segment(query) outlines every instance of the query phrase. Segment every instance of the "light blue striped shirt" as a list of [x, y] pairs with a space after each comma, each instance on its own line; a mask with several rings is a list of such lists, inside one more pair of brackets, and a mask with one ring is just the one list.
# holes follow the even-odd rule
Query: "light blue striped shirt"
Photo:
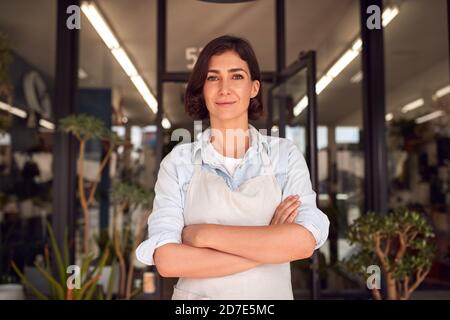
[[[156, 248], [168, 243], [182, 243], [181, 233], [185, 225], [183, 215], [186, 193], [194, 171], [195, 159], [201, 158], [203, 161], [202, 168], [223, 177], [229, 187], [234, 190], [246, 181], [260, 175], [265, 172], [260, 153], [267, 152], [271, 161], [274, 173], [282, 191], [282, 200], [289, 196], [299, 194], [301, 203], [299, 210], [294, 222], [303, 226], [311, 232], [316, 240], [316, 249], [323, 245], [328, 237], [329, 221], [327, 217], [316, 205], [316, 194], [312, 188], [309, 172], [304, 157], [294, 143], [288, 139], [263, 135], [249, 124], [250, 140], [251, 144], [245, 155], [243, 160], [231, 177], [223, 165], [207, 146], [210, 139], [210, 128], [206, 129], [196, 142], [177, 145], [161, 162], [155, 187], [155, 196], [152, 212], [148, 220], [148, 239], [141, 243], [136, 250], [137, 259], [146, 265], [154, 265], [153, 255]], [[201, 151], [201, 157], [195, 156]]]

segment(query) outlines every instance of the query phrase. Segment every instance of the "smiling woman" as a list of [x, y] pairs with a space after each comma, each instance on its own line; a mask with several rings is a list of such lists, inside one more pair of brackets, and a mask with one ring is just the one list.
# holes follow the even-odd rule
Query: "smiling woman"
[[240, 38], [229, 36], [223, 36], [213, 40], [204, 47], [194, 68], [187, 87], [185, 101], [187, 113], [195, 118], [210, 119], [211, 127], [203, 132], [199, 140], [193, 143], [178, 145], [162, 160], [155, 189], [155, 199], [152, 213], [149, 220], [149, 238], [140, 245], [136, 253], [139, 260], [150, 265], [155, 264], [162, 277], [180, 277], [171, 299], [293, 299], [290, 265], [291, 261], [308, 258], [324, 243], [328, 235], [329, 220], [316, 206], [316, 194], [312, 189], [308, 170], [305, 160], [296, 146], [290, 140], [262, 135], [249, 123], [249, 119], [257, 119], [263, 112], [259, 66], [253, 50], [248, 42]]

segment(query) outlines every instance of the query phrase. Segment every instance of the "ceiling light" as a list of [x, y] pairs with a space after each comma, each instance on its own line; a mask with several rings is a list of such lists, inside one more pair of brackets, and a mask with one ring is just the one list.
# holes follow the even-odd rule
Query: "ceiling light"
[[167, 117], [164, 117], [161, 122], [162, 127], [165, 129], [169, 129], [171, 128], [171, 124], [169, 120], [168, 121]]
[[409, 103], [402, 107], [401, 111], [404, 113], [406, 113], [420, 107], [424, 105], [424, 99], [421, 98]]
[[121, 48], [116, 48], [111, 50], [112, 53], [127, 75], [130, 77], [138, 75], [138, 73], [135, 67], [124, 50]]
[[424, 123], [431, 120], [435, 119], [444, 115], [445, 114], [444, 111], [440, 110], [433, 112], [426, 115], [420, 117], [415, 120], [416, 123], [419, 124]]
[[327, 75], [331, 77], [331, 78], [335, 78], [357, 57], [359, 53], [357, 50], [349, 49], [344, 54], [332, 67], [328, 70]]
[[86, 15], [88, 19], [109, 49], [118, 48], [119, 46], [118, 41], [106, 22], [105, 21], [94, 4], [85, 2], [81, 6], [82, 11]]
[[41, 125], [41, 126], [50, 130], [54, 130], [55, 129], [55, 125], [51, 122], [44, 119], [40, 119], [39, 121], [39, 125]]
[[392, 120], [393, 120], [394, 116], [393, 117], [393, 113], [389, 113], [385, 115], [385, 121], [388, 122]]
[[[362, 49], [363, 44], [361, 38], [358, 37], [352, 44], [352, 45], [328, 70], [325, 74], [316, 84], [316, 94], [319, 95], [347, 66], [358, 56]], [[387, 7], [383, 12], [382, 17], [383, 23], [382, 21], [383, 27], [387, 26], [399, 13], [399, 9], [396, 7]], [[294, 108], [294, 116], [298, 116], [307, 106], [307, 98], [305, 95]], [[362, 77], [362, 72], [361, 75], [358, 75], [357, 82], [361, 81]], [[306, 100], [306, 106], [304, 105]], [[359, 76], [360, 78], [358, 81]]]
[[23, 110], [12, 106], [8, 104], [4, 103], [0, 101], [0, 109], [8, 112], [12, 114], [21, 118], [26, 118], [27, 116], [27, 112]]
[[131, 77], [131, 79], [133, 83], [138, 90], [141, 95], [144, 99], [147, 104], [150, 108], [156, 115], [157, 111], [157, 102], [153, 95], [151, 93], [148, 87], [144, 81], [141, 76], [137, 75], [138, 76]]
[[293, 112], [295, 117], [297, 117], [308, 105], [308, 98], [307, 96], [303, 96], [303, 97], [295, 107], [294, 106]]
[[78, 71], [78, 78], [81, 80], [85, 79], [89, 76], [88, 75], [83, 69], [79, 68]]
[[447, 85], [447, 86], [440, 89], [436, 91], [434, 97], [436, 98], [440, 98], [450, 93], [450, 85]]
[[333, 79], [334, 78], [330, 77], [328, 74], [324, 76], [316, 83], [316, 94], [318, 94], [318, 95], [330, 84]]
[[358, 71], [350, 80], [351, 83], [357, 83], [361, 82], [363, 78], [363, 74], [362, 71]]
[[362, 47], [362, 42], [361, 38], [359, 38], [353, 43], [352, 48], [352, 50], [357, 51], [361, 51]]
[[82, 10], [97, 32], [111, 51], [117, 61], [131, 80], [143, 98], [155, 115], [157, 113], [158, 107], [157, 101], [140, 75], [124, 49], [120, 46], [118, 41], [106, 22], [101, 15], [99, 11], [93, 3], [82, 2]]
[[382, 23], [383, 27], [385, 27], [398, 15], [399, 11], [400, 10], [396, 7], [388, 7], [383, 11], [382, 18]]

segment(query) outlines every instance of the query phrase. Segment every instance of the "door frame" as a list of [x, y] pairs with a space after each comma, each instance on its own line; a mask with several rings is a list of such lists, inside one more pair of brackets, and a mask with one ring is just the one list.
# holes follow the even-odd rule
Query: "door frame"
[[[269, 90], [268, 106], [271, 111], [268, 116], [267, 123], [267, 131], [270, 132], [273, 124], [273, 90], [296, 74], [302, 70], [306, 69], [308, 106], [307, 111], [306, 138], [306, 153], [305, 157], [309, 170], [313, 190], [318, 190], [318, 162], [317, 139], [317, 96], [315, 87], [316, 85], [316, 51], [308, 51], [300, 56], [299, 60], [290, 65], [280, 72], [276, 82]], [[311, 259], [311, 279], [310, 298], [316, 300], [320, 298], [319, 260], [318, 252], [316, 250]], [[286, 108], [279, 108], [279, 136], [285, 138], [286, 118]]]

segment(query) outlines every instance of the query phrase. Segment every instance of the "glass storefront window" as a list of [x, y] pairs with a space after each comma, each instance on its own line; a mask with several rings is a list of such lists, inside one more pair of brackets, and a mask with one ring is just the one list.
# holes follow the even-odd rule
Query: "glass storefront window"
[[449, 117], [450, 99], [448, 22], [447, 9], [448, 1], [442, 0], [428, 1], [412, 0], [402, 2], [397, 17], [385, 31], [386, 95], [387, 104], [386, 111], [386, 135], [388, 151], [389, 203], [389, 210], [405, 208], [423, 213], [434, 227], [436, 235], [437, 255], [430, 272], [420, 288], [425, 289], [450, 289], [450, 190], [449, 186], [450, 170], [450, 144]]
[[[5, 49], [10, 49], [10, 65], [1, 70], [0, 85], [0, 117], [1, 128], [0, 149], [0, 283], [18, 282], [18, 278], [10, 266], [12, 260], [28, 275], [34, 275], [34, 262], [43, 260], [44, 244], [46, 240], [46, 225], [51, 219], [52, 210], [53, 150], [54, 117], [53, 90], [55, 78], [56, 0], [39, 0], [32, 3], [34, 9], [30, 10], [30, 0], [0, 1], [0, 47], [2, 51], [0, 59], [5, 59]], [[1, 60], [2, 67], [6, 60]], [[30, 281], [37, 280], [31, 276]], [[8, 87], [12, 90], [2, 90]]]

